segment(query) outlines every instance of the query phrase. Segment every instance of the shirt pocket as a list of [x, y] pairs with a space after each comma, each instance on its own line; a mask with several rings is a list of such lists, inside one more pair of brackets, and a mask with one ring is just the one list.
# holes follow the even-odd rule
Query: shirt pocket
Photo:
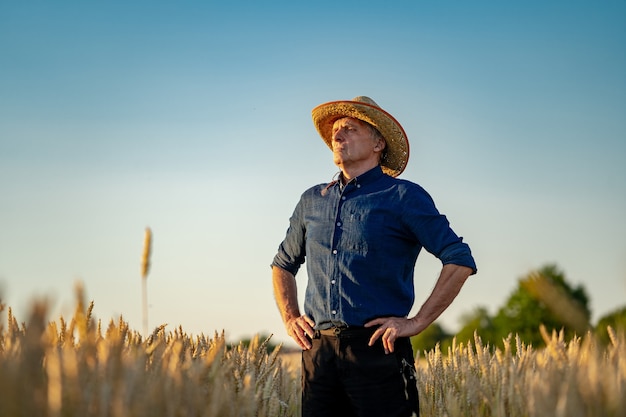
[[388, 215], [383, 210], [375, 210], [348, 211], [344, 217], [343, 222], [343, 240], [345, 245], [349, 250], [354, 252], [363, 256], [369, 256], [379, 254], [386, 243], [386, 223]]

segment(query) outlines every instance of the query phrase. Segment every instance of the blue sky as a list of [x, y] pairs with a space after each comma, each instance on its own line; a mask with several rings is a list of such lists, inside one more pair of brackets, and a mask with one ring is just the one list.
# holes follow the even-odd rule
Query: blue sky
[[[437, 2], [401, 1], [364, 7], [362, 2], [269, 3], [251, 2], [58, 2], [4, 2], [0, 7], [0, 293], [23, 321], [32, 297], [49, 296], [54, 306], [52, 317], [72, 315], [74, 282], [83, 281], [88, 298], [95, 301], [95, 316], [107, 321], [120, 315], [141, 331], [141, 286], [139, 267], [145, 226], [154, 230], [154, 248], [148, 284], [150, 328], [166, 322], [195, 334], [225, 330], [230, 339], [271, 332], [278, 341], [287, 341], [272, 295], [269, 266], [300, 193], [313, 184], [328, 182], [337, 170], [311, 122], [310, 109], [323, 102], [368, 95], [402, 122], [411, 143], [411, 160], [402, 176], [425, 187], [475, 253], [479, 270], [440, 321], [454, 331], [462, 314], [482, 305], [493, 313], [516, 287], [518, 278], [551, 262], [559, 266], [573, 285], [584, 285], [590, 297], [594, 320], [626, 303], [626, 75], [626, 4], [622, 1]], [[425, 252], [416, 265], [416, 309], [430, 292], [440, 265]], [[297, 278], [303, 295], [307, 274], [301, 273]]]

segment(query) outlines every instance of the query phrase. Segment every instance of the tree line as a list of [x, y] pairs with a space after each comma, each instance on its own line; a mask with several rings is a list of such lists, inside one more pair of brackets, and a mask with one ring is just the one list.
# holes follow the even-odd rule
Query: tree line
[[461, 317], [461, 329], [457, 332], [452, 334], [436, 321], [420, 334], [411, 339], [415, 351], [429, 351], [440, 343], [441, 350], [445, 353], [455, 337], [457, 343], [466, 343], [474, 340], [475, 333], [485, 342], [494, 347], [502, 347], [504, 338], [517, 334], [524, 343], [538, 348], [546, 345], [539, 330], [542, 325], [549, 331], [555, 330], [559, 332], [563, 331], [567, 339], [577, 336], [583, 336], [590, 332], [596, 335], [601, 342], [608, 343], [607, 325], [617, 330], [626, 330], [626, 305], [600, 318], [596, 324], [592, 325], [588, 294], [582, 285], [574, 286], [568, 282], [563, 272], [555, 264], [549, 264], [519, 279], [517, 287], [493, 316], [485, 306], [479, 306]]

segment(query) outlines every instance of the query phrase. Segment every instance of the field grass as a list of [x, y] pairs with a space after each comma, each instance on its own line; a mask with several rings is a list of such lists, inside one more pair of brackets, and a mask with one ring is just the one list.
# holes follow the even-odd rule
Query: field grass
[[159, 326], [146, 340], [121, 319], [110, 322], [105, 329], [91, 318], [93, 303], [86, 308], [82, 302], [78, 302], [75, 314], [69, 323], [62, 318], [56, 322], [46, 322], [44, 305], [35, 303], [28, 321], [20, 326], [9, 308], [7, 326], [0, 326], [0, 416], [116, 416], [293, 416], [298, 414], [299, 384], [280, 362], [279, 348], [268, 354], [265, 342], [254, 337], [249, 345], [228, 346], [223, 334], [189, 336], [180, 327], [169, 333]]
[[603, 347], [590, 332], [583, 338], [576, 338], [566, 342], [562, 333], [548, 333], [543, 327], [541, 331], [547, 346], [539, 350], [525, 345], [517, 338], [508, 337], [503, 348], [494, 350], [482, 345], [480, 338], [476, 337], [472, 345], [453, 345], [444, 356], [438, 348], [426, 353], [418, 374], [422, 416], [529, 416], [579, 417], [588, 416], [624, 416], [626, 408], [626, 341], [623, 333], [617, 335], [610, 327], [611, 344]]
[[[253, 339], [250, 345], [229, 346], [222, 334], [191, 336], [180, 327], [168, 332], [161, 326], [145, 339], [122, 319], [112, 320], [103, 328], [102, 323], [92, 318], [93, 303], [86, 305], [79, 293], [75, 313], [71, 320], [48, 321], [45, 303], [34, 303], [27, 323], [19, 323], [10, 309], [0, 303], [0, 315], [7, 315], [0, 323], [0, 416], [109, 416], [113, 417], [160, 416], [298, 416], [300, 404], [300, 374], [297, 354], [284, 355], [279, 347], [270, 352], [266, 351], [268, 340]], [[436, 348], [417, 357], [421, 416], [525, 416], [623, 416], [626, 409], [626, 342], [623, 333], [617, 334], [610, 329], [611, 344], [605, 347], [590, 335], [566, 342], [562, 335], [541, 329], [548, 347], [537, 351], [512, 337], [506, 341], [504, 349], [494, 349], [483, 345], [478, 337], [469, 345], [456, 344], [446, 353]]]

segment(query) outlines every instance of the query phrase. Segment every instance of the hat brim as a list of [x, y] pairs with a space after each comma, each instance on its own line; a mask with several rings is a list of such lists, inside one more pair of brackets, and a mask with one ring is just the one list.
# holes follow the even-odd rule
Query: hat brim
[[381, 162], [381, 167], [386, 174], [396, 177], [404, 171], [408, 162], [409, 154], [409, 144], [406, 133], [398, 121], [390, 114], [378, 107], [367, 103], [354, 101], [333, 101], [316, 106], [312, 111], [313, 122], [318, 132], [328, 147], [332, 150], [332, 129], [335, 121], [344, 117], [352, 117], [368, 123], [377, 128], [386, 141], [386, 156]]

